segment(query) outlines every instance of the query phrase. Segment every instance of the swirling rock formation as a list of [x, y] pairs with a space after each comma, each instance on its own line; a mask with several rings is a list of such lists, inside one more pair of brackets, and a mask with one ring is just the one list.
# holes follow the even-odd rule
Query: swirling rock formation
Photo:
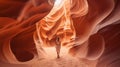
[[[50, 4], [49, 4], [48, 0], [1, 0], [0, 3], [0, 61], [1, 67], [9, 67], [6, 65], [18, 67], [20, 66], [31, 67], [27, 65], [35, 62], [39, 60], [40, 62], [35, 63], [37, 67], [48, 63], [53, 63], [55, 64], [50, 64], [50, 66], [57, 67], [64, 66], [68, 67], [70, 63], [75, 63], [70, 65], [71, 67], [75, 67], [75, 65], [79, 67], [84, 66], [82, 67], [86, 67], [85, 64], [89, 67], [119, 67], [120, 65], [120, 35], [119, 31], [120, 27], [120, 1], [118, 0], [72, 0], [70, 1], [72, 5], [65, 3], [64, 6], [67, 6], [63, 9], [64, 8], [57, 9], [62, 6], [56, 6], [58, 7], [54, 8], [54, 3]], [[43, 42], [42, 44], [51, 47], [55, 47], [56, 43], [56, 42], [61, 43], [65, 45], [70, 43], [72, 44], [72, 48], [70, 44], [69, 50], [66, 48], [68, 51], [69, 56], [73, 56], [71, 57], [70, 58], [66, 56], [62, 57], [65, 58], [64, 60], [60, 59], [58, 61], [54, 60], [46, 60], [46, 59], [42, 61], [41, 59], [45, 58], [46, 55], [43, 46], [40, 46], [41, 42]], [[63, 29], [65, 28], [64, 24], [67, 20], [68, 21], [72, 22], [72, 24], [68, 25], [70, 29], [71, 30], [66, 33]], [[48, 25], [52, 25], [52, 26], [51, 30], [47, 24], [45, 27], [46, 22], [56, 21], [57, 20], [56, 24], [48, 23]], [[74, 38], [72, 42], [73, 43], [70, 42], [71, 38], [72, 37]], [[38, 35], [39, 34], [41, 35], [41, 41], [40, 40], [39, 42], [40, 38]], [[58, 36], [61, 40], [58, 39], [54, 36]], [[66, 21], [61, 21], [61, 19], [63, 19]], [[66, 8], [67, 10], [66, 9], [66, 14], [64, 10]], [[54, 12], [55, 9], [56, 9], [55, 15]], [[69, 1], [65, 0], [63, 0], [67, 2]], [[18, 65], [13, 65], [15, 64], [20, 64]], [[51, 2], [55, 2], [53, 1], [51, 0]], [[46, 21], [46, 17], [48, 17], [47, 19]], [[53, 11], [53, 13], [50, 12]], [[47, 35], [44, 34], [47, 33]], [[48, 65], [43, 66], [44, 67]], [[35, 25], [37, 24], [38, 26]], [[56, 33], [57, 30], [57, 35]], [[81, 63], [86, 63], [84, 64]]]

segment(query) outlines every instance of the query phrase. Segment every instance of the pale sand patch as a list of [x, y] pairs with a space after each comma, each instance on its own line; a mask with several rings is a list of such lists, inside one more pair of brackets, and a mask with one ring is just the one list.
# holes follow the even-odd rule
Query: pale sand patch
[[86, 63], [81, 60], [81, 62], [79, 59], [69, 56], [65, 56], [58, 59], [56, 58], [53, 59], [52, 57], [52, 59], [48, 58], [40, 60], [39, 60], [35, 62], [30, 65], [32, 67], [92, 67], [90, 66]]

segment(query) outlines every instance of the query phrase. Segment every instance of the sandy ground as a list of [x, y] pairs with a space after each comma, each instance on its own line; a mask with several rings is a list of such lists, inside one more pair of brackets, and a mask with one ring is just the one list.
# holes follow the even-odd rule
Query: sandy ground
[[87, 60], [74, 57], [66, 53], [68, 52], [64, 47], [62, 52], [61, 50], [60, 58], [57, 58], [57, 57], [56, 53], [55, 48], [45, 48], [47, 55], [47, 56], [43, 58], [40, 54], [40, 58], [39, 56], [40, 59], [38, 59], [35, 61], [29, 64], [25, 65], [20, 65], [10, 64], [4, 63], [0, 63], [0, 67], [96, 67], [95, 64], [96, 66], [96, 61], [91, 61]]
[[36, 61], [30, 64], [26, 65], [17, 65], [13, 64], [1, 63], [0, 61], [0, 67], [96, 67], [96, 61], [91, 61], [79, 59], [73, 57], [67, 56], [65, 56], [58, 59], [59, 58], [51, 58], [53, 59], [47, 58], [43, 59], [39, 59]]
[[38, 61], [31, 64], [30, 67], [90, 67], [87, 63], [83, 63], [85, 62], [79, 60], [76, 58], [75, 58], [68, 56], [64, 56], [66, 57], [62, 57], [58, 59], [59, 58], [56, 58], [52, 59], [54, 58], [50, 59], [46, 59], [38, 60]]
[[68, 49], [64, 48], [61, 49], [60, 58], [57, 58], [56, 51], [54, 47], [52, 48], [44, 48], [44, 49], [46, 52], [47, 56], [45, 58], [39, 59], [35, 62], [34, 62], [28, 66], [33, 67], [96, 67], [95, 64], [96, 66], [96, 61], [89, 61], [84, 59], [80, 59], [79, 57], [79, 59], [68, 54]]

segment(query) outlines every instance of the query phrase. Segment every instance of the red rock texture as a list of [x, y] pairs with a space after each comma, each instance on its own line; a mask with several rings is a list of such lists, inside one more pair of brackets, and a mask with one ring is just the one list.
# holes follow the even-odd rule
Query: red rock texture
[[[89, 8], [88, 9], [88, 13], [85, 14], [85, 15], [77, 17], [72, 16], [73, 20], [73, 24], [75, 28], [76, 32], [76, 40], [78, 43], [78, 45], [73, 47], [69, 50], [69, 54], [73, 56], [73, 57], [77, 57], [78, 59], [82, 59], [86, 60], [83, 62], [87, 62], [92, 65], [92, 62], [96, 64], [95, 67], [119, 67], [120, 65], [120, 1], [118, 0], [86, 0], [88, 3]], [[52, 7], [48, 2], [47, 0], [0, 0], [0, 67], [19, 67], [23, 66], [27, 67], [27, 65], [22, 65], [24, 64], [28, 64], [37, 59], [38, 55], [37, 48], [36, 50], [36, 45], [34, 41], [33, 35], [36, 30], [36, 26], [35, 24], [47, 15], [48, 15]], [[97, 61], [98, 62], [93, 62], [93, 61]], [[94, 66], [90, 66], [88, 67], [92, 67]], [[78, 1], [81, 1], [82, 4], [82, 1], [80, 0]]]

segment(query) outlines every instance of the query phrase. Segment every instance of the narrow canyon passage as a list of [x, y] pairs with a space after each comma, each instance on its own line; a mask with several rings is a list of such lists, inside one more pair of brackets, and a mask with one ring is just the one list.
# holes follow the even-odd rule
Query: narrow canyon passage
[[119, 67], [120, 65], [120, 11], [120, 1], [118, 0], [65, 0], [0, 0], [0, 67], [54, 67]]

